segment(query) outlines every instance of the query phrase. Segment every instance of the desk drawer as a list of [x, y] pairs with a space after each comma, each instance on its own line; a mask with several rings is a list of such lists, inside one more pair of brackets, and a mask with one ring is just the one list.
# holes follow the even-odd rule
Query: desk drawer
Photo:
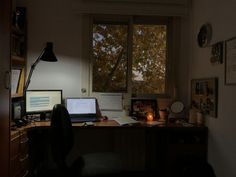
[[28, 144], [28, 137], [26, 132], [24, 131], [19, 131], [16, 136], [15, 136], [11, 139], [10, 152], [10, 176], [13, 177], [27, 177], [29, 173], [28, 168], [29, 170], [29, 163]]

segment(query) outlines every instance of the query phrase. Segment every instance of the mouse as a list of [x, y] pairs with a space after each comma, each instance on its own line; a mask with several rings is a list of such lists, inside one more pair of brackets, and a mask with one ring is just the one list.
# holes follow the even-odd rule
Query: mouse
[[17, 127], [20, 127], [26, 124], [20, 119], [17, 119], [15, 120], [14, 121]]

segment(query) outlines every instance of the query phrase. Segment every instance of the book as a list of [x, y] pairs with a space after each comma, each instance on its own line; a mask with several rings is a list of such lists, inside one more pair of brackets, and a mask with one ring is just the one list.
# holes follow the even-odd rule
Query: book
[[120, 125], [128, 125], [140, 123], [140, 122], [128, 116], [123, 116], [121, 117], [116, 118], [112, 119], [114, 120]]

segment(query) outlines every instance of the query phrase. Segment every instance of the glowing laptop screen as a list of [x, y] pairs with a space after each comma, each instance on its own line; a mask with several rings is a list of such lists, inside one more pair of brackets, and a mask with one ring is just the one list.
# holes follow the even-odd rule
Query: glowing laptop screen
[[70, 114], [78, 115], [83, 114], [81, 115], [88, 114], [96, 114], [96, 99], [94, 98], [67, 98], [66, 101], [66, 106], [69, 113]]

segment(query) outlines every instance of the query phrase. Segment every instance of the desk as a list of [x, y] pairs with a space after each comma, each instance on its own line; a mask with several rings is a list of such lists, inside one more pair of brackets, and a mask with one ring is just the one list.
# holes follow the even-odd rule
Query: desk
[[[108, 120], [110, 121], [96, 122], [94, 126], [84, 126], [80, 123], [74, 123], [73, 125], [75, 133], [75, 144], [69, 157], [69, 160], [73, 161], [73, 158], [80, 154], [93, 152], [112, 151], [121, 155], [125, 169], [128, 171], [139, 171], [153, 173], [157, 173], [167, 177], [174, 176], [185, 162], [184, 160], [188, 157], [197, 157], [206, 160], [207, 156], [207, 127], [198, 126], [190, 127], [185, 127], [180, 124], [174, 124], [151, 126], [144, 123], [132, 126], [121, 126], [113, 120]], [[22, 132], [22, 129], [27, 132], [30, 140], [29, 145], [30, 155], [37, 158], [30, 158], [35, 162], [42, 157], [41, 153], [45, 152], [47, 142], [49, 141], [48, 137], [48, 133], [50, 122], [34, 122], [20, 129]], [[16, 131], [12, 131], [12, 138], [18, 132]]]

